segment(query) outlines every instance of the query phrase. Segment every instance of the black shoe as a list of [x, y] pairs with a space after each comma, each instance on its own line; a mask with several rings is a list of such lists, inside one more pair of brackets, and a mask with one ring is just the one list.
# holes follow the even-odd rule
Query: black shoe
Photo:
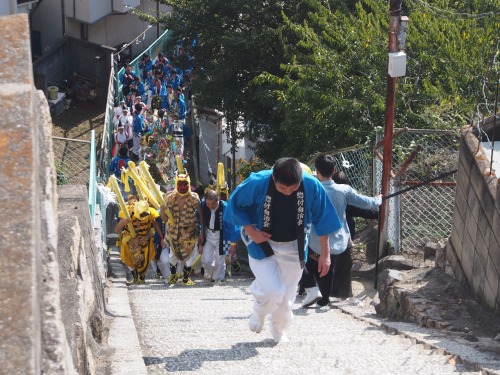
[[233, 263], [232, 261], [232, 270], [237, 273], [238, 272], [240, 272], [241, 268], [241, 267], [238, 261], [234, 261]]

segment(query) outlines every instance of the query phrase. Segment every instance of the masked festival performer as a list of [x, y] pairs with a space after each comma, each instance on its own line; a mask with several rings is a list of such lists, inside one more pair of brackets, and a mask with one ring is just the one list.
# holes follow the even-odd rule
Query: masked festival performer
[[183, 285], [190, 286], [195, 284], [189, 277], [193, 263], [199, 253], [198, 249], [204, 236], [204, 226], [201, 222], [201, 237], [199, 234], [196, 212], [201, 212], [200, 200], [197, 194], [191, 191], [189, 174], [178, 174], [175, 181], [175, 190], [164, 195], [165, 204], [160, 207], [162, 219], [167, 225], [167, 237], [170, 247], [170, 261], [171, 273], [167, 280], [170, 285], [176, 284], [180, 277], [180, 270], [183, 272], [182, 279]]
[[[133, 283], [143, 284], [151, 261], [155, 255], [155, 250], [153, 241], [154, 235], [153, 227], [157, 233], [162, 233], [158, 224], [155, 220], [159, 215], [157, 211], [149, 206], [148, 202], [142, 200], [135, 203], [130, 219], [122, 218], [115, 227], [115, 233], [121, 233], [121, 251], [120, 256], [122, 260], [129, 268], [133, 276]], [[128, 228], [128, 223], [132, 223], [135, 230], [136, 236], [132, 237]], [[164, 241], [163, 235], [160, 240]]]
[[220, 200], [216, 190], [206, 189], [204, 197], [201, 203], [201, 211], [200, 220], [205, 224], [205, 236], [203, 240], [202, 259], [201, 259], [204, 269], [204, 277], [212, 281], [222, 281], [225, 276], [226, 264], [225, 259], [227, 254], [235, 254], [236, 250], [236, 242], [240, 237], [240, 228], [223, 220], [223, 214], [227, 204], [224, 200]]
[[253, 310], [249, 322], [249, 329], [259, 334], [263, 328], [266, 317], [270, 316], [269, 328], [275, 342], [288, 341], [284, 332], [290, 325], [293, 317], [292, 306], [296, 296], [296, 289], [306, 260], [309, 237], [311, 226], [315, 226], [321, 245], [321, 255], [317, 265], [321, 276], [328, 272], [330, 265], [328, 234], [341, 228], [341, 223], [337, 214], [323, 187], [317, 179], [307, 173], [303, 173], [299, 161], [293, 158], [281, 158], [275, 164], [273, 169], [252, 173], [233, 191], [224, 214], [224, 219], [242, 227], [241, 236], [247, 247], [249, 255], [249, 265], [256, 278], [250, 287], [254, 299]]

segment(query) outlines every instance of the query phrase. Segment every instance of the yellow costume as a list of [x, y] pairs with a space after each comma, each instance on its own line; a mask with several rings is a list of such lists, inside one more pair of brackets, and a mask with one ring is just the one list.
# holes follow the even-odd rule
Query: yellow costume
[[[194, 262], [197, 254], [196, 247], [199, 239], [198, 226], [198, 220], [195, 213], [200, 206], [199, 196], [191, 191], [189, 176], [183, 173], [177, 175], [175, 183], [177, 189], [165, 195], [165, 213], [167, 217], [167, 240], [170, 246], [170, 254], [171, 274], [167, 282], [172, 285], [176, 283], [181, 276], [177, 271], [177, 265], [183, 265], [183, 275], [182, 279], [183, 285], [194, 285], [194, 283], [189, 277]], [[179, 204], [183, 205], [180, 208]]]
[[[135, 270], [141, 280], [143, 281], [148, 270], [151, 259], [154, 259], [155, 254], [154, 241], [153, 243], [154, 235], [153, 222], [159, 215], [155, 209], [150, 207], [146, 201], [139, 201], [134, 205], [133, 215], [131, 215], [132, 224], [136, 233], [135, 237], [131, 237], [127, 226], [125, 226], [122, 232], [121, 251], [120, 256], [123, 262], [129, 267]], [[123, 238], [128, 238], [128, 241], [124, 241]]]
[[196, 193], [188, 192], [188, 196], [186, 199], [184, 209], [181, 211], [178, 204], [177, 197], [178, 192], [174, 190], [165, 196], [165, 203], [172, 216], [173, 222], [168, 222], [168, 238], [171, 250], [177, 258], [182, 261], [188, 259], [191, 255], [195, 246], [198, 241], [198, 221], [196, 215], [196, 210], [200, 203], [199, 197]]

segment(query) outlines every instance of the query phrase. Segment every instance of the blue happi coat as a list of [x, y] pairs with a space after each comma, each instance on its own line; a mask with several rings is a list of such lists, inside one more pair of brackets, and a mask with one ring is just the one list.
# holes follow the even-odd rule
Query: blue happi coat
[[[272, 170], [265, 170], [257, 173], [251, 173], [249, 177], [235, 189], [230, 198], [224, 214], [224, 220], [241, 227], [241, 236], [247, 247], [250, 256], [255, 259], [262, 259], [266, 256], [260, 244], [255, 244], [242, 227], [251, 224], [257, 229], [262, 230], [263, 224], [263, 212], [265, 199], [272, 174]], [[304, 245], [305, 259], [307, 259], [307, 250], [311, 225], [314, 225], [317, 234], [321, 236], [326, 235], [341, 228], [341, 223], [336, 211], [327, 195], [325, 190], [319, 181], [315, 177], [303, 172], [303, 182], [305, 197], [304, 227], [305, 237]]]

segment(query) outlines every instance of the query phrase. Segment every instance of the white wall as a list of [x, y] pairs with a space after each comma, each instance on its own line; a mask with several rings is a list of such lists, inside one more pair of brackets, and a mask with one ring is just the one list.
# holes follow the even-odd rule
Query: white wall
[[[253, 146], [253, 143], [245, 138], [237, 141], [236, 162], [240, 159], [249, 160], [254, 154], [254, 152], [246, 146]], [[223, 131], [222, 152], [224, 156], [232, 157], [231, 152], [231, 141], [227, 138], [225, 130]], [[225, 129], [227, 125], [224, 118], [223, 123], [223, 129]], [[243, 127], [243, 124], [239, 123], [237, 127]]]
[[33, 13], [31, 17], [31, 29], [41, 32], [41, 43], [42, 51], [52, 49], [63, 37], [63, 24], [61, 0], [44, 0]]
[[0, 16], [4, 16], [22, 13], [29, 13], [30, 10], [38, 0], [33, 0], [32, 2], [21, 5], [17, 5], [17, 0], [0, 0]]
[[[114, 47], [121, 43], [127, 43], [133, 40], [147, 28], [148, 24], [139, 20], [137, 16], [129, 14], [111, 14], [100, 19], [92, 24], [88, 24], [88, 41], [98, 44]], [[41, 32], [42, 42], [42, 49], [47, 47], [52, 48], [63, 38], [62, 2], [65, 0], [44, 0], [40, 5], [32, 17], [32, 25], [33, 29]], [[66, 35], [80, 39], [81, 29], [81, 22], [72, 18], [66, 18], [66, 23], [65, 27]], [[156, 25], [148, 30], [144, 40], [138, 45], [134, 45], [133, 51], [135, 55], [145, 49], [144, 44], [148, 45], [157, 39]], [[156, 4], [148, 0], [142, 0], [138, 9], [151, 14], [156, 14]], [[65, 12], [68, 16], [73, 14], [72, 6], [73, 1], [66, 0], [65, 8]], [[99, 0], [100, 3], [110, 9], [112, 0]], [[169, 9], [165, 5], [160, 5], [160, 12], [165, 12]], [[89, 0], [76, 0], [76, 3], [88, 3]], [[0, 1], [3, 7], [5, 0]], [[164, 30], [160, 29], [160, 35]], [[117, 3], [121, 0], [115, 0]]]

